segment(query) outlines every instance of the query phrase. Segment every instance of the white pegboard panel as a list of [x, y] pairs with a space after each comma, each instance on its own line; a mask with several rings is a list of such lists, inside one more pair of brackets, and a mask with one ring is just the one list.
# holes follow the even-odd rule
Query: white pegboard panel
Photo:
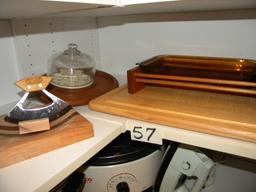
[[78, 17], [74, 18], [47, 18], [25, 19], [16, 19], [12, 20], [12, 24], [13, 30], [15, 37], [15, 44], [20, 72], [21, 76], [23, 77], [42, 74], [48, 72], [49, 62], [50, 58], [55, 54], [64, 51], [67, 47], [67, 43], [74, 43], [78, 44], [79, 50], [86, 53], [92, 57], [96, 62], [96, 68], [100, 68], [99, 63], [99, 54], [98, 39], [96, 22], [95, 18], [89, 18]]
[[[119, 74], [126, 74], [127, 70], [136, 66], [135, 64], [157, 55], [171, 54], [172, 55], [188, 55], [201, 56], [224, 57], [252, 59], [256, 59], [256, 40], [255, 36], [256, 32], [256, 13], [249, 17], [250, 12], [244, 12], [236, 11], [226, 12], [220, 11], [218, 12], [201, 12], [179, 13], [128, 15], [122, 16], [102, 17], [98, 18], [99, 38], [100, 46], [100, 54], [102, 66], [102, 70], [112, 73]], [[223, 17], [227, 19], [219, 19]]]
[[[0, 56], [1, 60], [0, 65], [1, 68], [0, 73], [0, 86], [1, 90], [0, 99], [0, 108], [2, 108], [2, 105], [15, 101], [19, 98], [17, 94], [19, 90], [15, 85], [14, 83], [20, 78], [18, 69], [17, 65], [15, 49], [13, 39], [10, 22], [9, 20], [0, 20]], [[4, 108], [3, 112], [7, 111], [5, 107]]]

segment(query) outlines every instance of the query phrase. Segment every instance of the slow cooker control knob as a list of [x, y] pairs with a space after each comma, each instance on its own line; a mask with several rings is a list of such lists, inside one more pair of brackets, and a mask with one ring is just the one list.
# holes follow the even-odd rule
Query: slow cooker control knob
[[117, 184], [116, 187], [117, 192], [130, 192], [129, 186], [127, 182], [121, 182]]

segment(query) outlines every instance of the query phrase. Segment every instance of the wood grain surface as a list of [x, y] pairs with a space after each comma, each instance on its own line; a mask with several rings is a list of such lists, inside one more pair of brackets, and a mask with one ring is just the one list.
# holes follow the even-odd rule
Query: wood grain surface
[[256, 87], [256, 83], [255, 82], [237, 81], [228, 80], [216, 79], [203, 78], [191, 77], [178, 76], [170, 75], [164, 75], [152, 74], [140, 73], [136, 72], [138, 73], [134, 73], [134, 76], [138, 78], [144, 78], [157, 79], [166, 80], [179, 81], [186, 82], [203, 83], [219, 85], [230, 85], [236, 87], [234, 86], [249, 87]]
[[50, 126], [49, 118], [44, 118], [35, 120], [22, 121], [18, 123], [19, 130], [19, 134], [26, 134], [42, 131], [50, 130], [51, 127]]
[[54, 150], [83, 140], [94, 136], [93, 128], [91, 123], [86, 119], [78, 113], [76, 112], [69, 120], [55, 128], [51, 130], [37, 133], [33, 133], [28, 135], [22, 135], [18, 136], [10, 135], [0, 135], [0, 168], [1, 168], [23, 161]]
[[95, 81], [93, 85], [85, 88], [77, 89], [68, 89], [60, 88], [50, 84], [47, 89], [50, 92], [68, 103], [73, 106], [86, 105], [87, 105], [90, 100], [95, 98], [117, 87], [118, 87], [118, 81], [111, 75], [102, 71], [97, 70], [95, 76]]
[[46, 88], [52, 79], [52, 77], [46, 76], [33, 76], [21, 80], [17, 82], [16, 81], [16, 85], [27, 92], [33, 92], [42, 90]]
[[128, 89], [129, 93], [135, 93], [147, 85], [155, 85], [163, 87], [178, 87], [186, 89], [203, 90], [227, 93], [237, 95], [241, 95], [256, 96], [255, 86], [256, 87], [255, 77], [256, 71], [255, 72], [256, 61], [252, 60], [233, 58], [205, 57], [198, 56], [166, 55], [157, 56], [138, 64], [139, 66], [127, 71], [128, 81]]
[[252, 97], [225, 94], [191, 90], [147, 86], [135, 94], [129, 94], [126, 86], [114, 90], [100, 97], [93, 100], [89, 103], [90, 108], [94, 110], [140, 120], [179, 128], [225, 137], [238, 139], [256, 143], [256, 120], [255, 116], [256, 112], [256, 99]]
[[228, 87], [216, 85], [208, 84], [202, 84], [190, 82], [172, 81], [161, 80], [155, 79], [149, 79], [137, 78], [135, 81], [139, 83], [151, 84], [163, 86], [178, 87], [190, 89], [195, 89], [209, 91], [213, 91], [217, 92], [217, 91], [221, 92], [241, 94], [253, 96], [256, 96], [256, 90], [254, 89], [244, 89], [233, 87]]

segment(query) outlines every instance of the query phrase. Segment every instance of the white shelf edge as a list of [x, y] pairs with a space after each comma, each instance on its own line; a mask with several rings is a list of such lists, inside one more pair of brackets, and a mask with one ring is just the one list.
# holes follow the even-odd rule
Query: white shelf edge
[[118, 123], [122, 124], [123, 130], [130, 131], [130, 127], [125, 127], [127, 121], [132, 121], [141, 122], [141, 125], [148, 125], [151, 127], [157, 128], [161, 135], [163, 139], [182, 143], [199, 147], [217, 151], [239, 156], [247, 158], [256, 160], [256, 143], [244, 141], [236, 139], [229, 138], [197, 132], [183, 129], [174, 127], [151, 123], [118, 116], [113, 115], [94, 111], [91, 111], [88, 113], [101, 119], [104, 119], [109, 121]]
[[35, 157], [0, 169], [0, 191], [10, 192], [29, 191], [48, 191], [59, 183], [104, 147], [119, 135], [122, 133], [121, 124], [108, 121], [103, 120], [105, 119], [95, 118], [91, 115], [87, 115], [88, 110], [84, 106], [85, 110], [80, 110], [80, 113], [86, 117], [94, 126], [94, 137], [63, 147], [58, 149]]
[[53, 2], [61, 2], [76, 3], [94, 4], [103, 5], [107, 5], [118, 6], [120, 5], [120, 1], [118, 0], [42, 0], [40, 1]]

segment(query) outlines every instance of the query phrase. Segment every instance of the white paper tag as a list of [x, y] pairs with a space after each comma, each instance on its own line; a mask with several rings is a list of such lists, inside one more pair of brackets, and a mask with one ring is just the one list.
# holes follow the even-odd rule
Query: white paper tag
[[161, 131], [158, 129], [152, 124], [134, 120], [127, 120], [125, 124], [126, 130], [129, 130], [131, 134], [131, 139], [133, 140], [156, 144], [162, 145], [162, 138]]

